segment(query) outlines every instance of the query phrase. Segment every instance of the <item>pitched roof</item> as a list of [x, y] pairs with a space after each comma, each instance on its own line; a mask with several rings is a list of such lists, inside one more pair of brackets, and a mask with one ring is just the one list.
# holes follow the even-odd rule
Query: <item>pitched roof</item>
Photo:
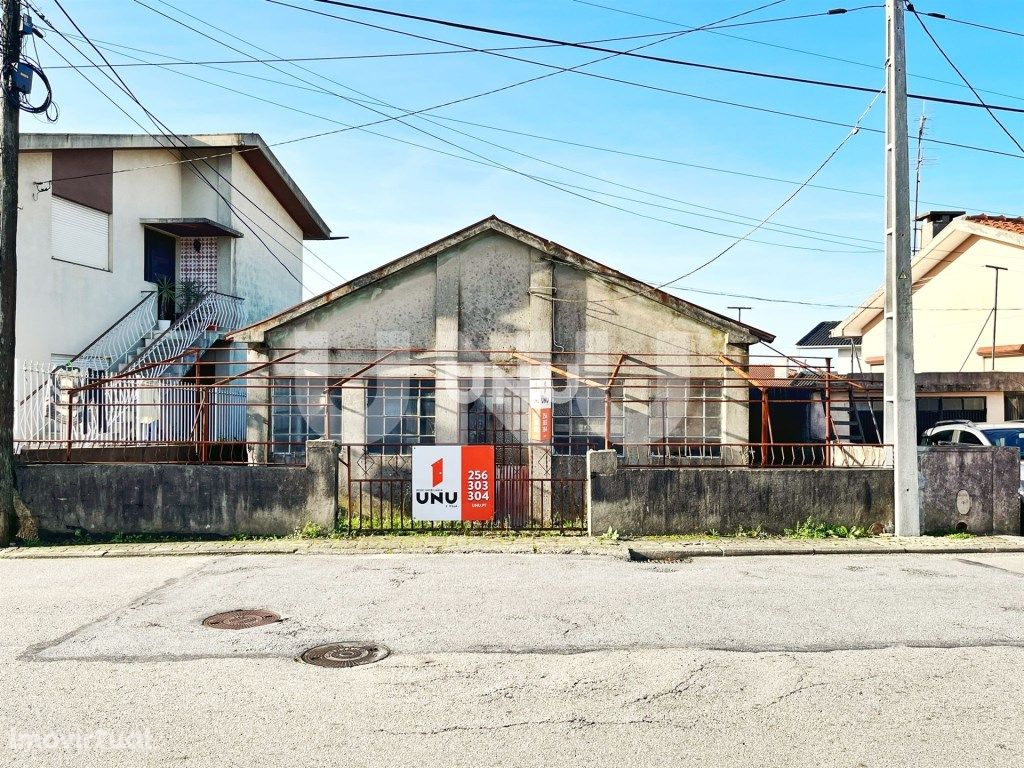
[[832, 330], [839, 326], [841, 321], [824, 321], [819, 323], [795, 343], [797, 347], [832, 348], [843, 346], [851, 346], [860, 341], [860, 337], [837, 337], [831, 335]]
[[310, 299], [247, 327], [232, 331], [227, 338], [237, 341], [262, 342], [265, 333], [332, 302], [483, 233], [493, 231], [524, 243], [558, 261], [572, 265], [596, 275], [605, 281], [619, 285], [711, 326], [726, 331], [739, 332], [752, 343], [759, 341], [771, 342], [775, 339], [774, 335], [684, 300], [626, 275], [556, 243], [545, 239], [492, 215], [465, 228], [405, 255]]
[[180, 147], [183, 153], [191, 149], [231, 149], [242, 157], [301, 229], [305, 240], [326, 240], [331, 238], [330, 229], [260, 135], [255, 133], [200, 134], [184, 135], [36, 133], [22, 133], [20, 137], [19, 152], [50, 152], [62, 150], [100, 149], [113, 150], [137, 150], [160, 149], [172, 151]]
[[[1024, 218], [1013, 218], [977, 214], [957, 216], [922, 248], [912, 260], [913, 291], [917, 291], [924, 279], [934, 270], [956, 259], [960, 254], [960, 247], [972, 237], [979, 237], [998, 242], [1014, 248], [1024, 248]], [[881, 286], [836, 326], [843, 336], [861, 335], [881, 315], [884, 302], [884, 292]]]
[[1010, 218], [1003, 216], [989, 216], [985, 214], [977, 214], [979, 215], [965, 216], [966, 220], [1009, 232], [1020, 235], [1024, 235], [1024, 217], [1018, 217]]

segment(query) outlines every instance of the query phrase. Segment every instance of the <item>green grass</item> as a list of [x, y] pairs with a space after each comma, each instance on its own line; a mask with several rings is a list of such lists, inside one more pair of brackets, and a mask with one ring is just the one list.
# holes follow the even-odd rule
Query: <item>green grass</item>
[[867, 529], [859, 526], [848, 527], [844, 525], [831, 524], [813, 517], [809, 517], [792, 529], [786, 529], [784, 533], [787, 538], [802, 540], [815, 540], [832, 538], [849, 539], [867, 538], [873, 535]]

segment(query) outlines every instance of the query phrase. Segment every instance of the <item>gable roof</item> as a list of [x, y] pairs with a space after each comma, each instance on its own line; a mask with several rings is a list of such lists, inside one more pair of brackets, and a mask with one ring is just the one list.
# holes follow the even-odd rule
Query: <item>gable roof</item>
[[750, 343], [774, 341], [774, 335], [686, 301], [633, 278], [560, 245], [520, 228], [493, 215], [416, 250], [312, 298], [247, 327], [234, 331], [227, 336], [230, 340], [254, 343], [262, 343], [266, 332], [290, 322], [332, 302], [486, 232], [497, 232], [527, 245], [549, 256], [554, 260], [574, 266], [596, 275], [606, 281], [626, 288], [720, 330], [741, 334]]
[[50, 152], [64, 150], [101, 149], [110, 150], [142, 150], [161, 149], [172, 151], [179, 148], [214, 149], [231, 149], [245, 160], [258, 177], [302, 230], [305, 240], [326, 240], [331, 238], [330, 229], [260, 135], [255, 133], [202, 134], [184, 135], [30, 133], [23, 133], [20, 137], [19, 152]]
[[[973, 215], [962, 215], [954, 219], [923, 247], [913, 259], [911, 269], [914, 293], [922, 284], [922, 280], [935, 270], [958, 258], [957, 249], [972, 237], [979, 237], [1002, 243], [1008, 246], [1024, 249], [1024, 218], [1012, 218], [977, 214]], [[884, 286], [877, 289], [871, 296], [839, 323], [833, 333], [842, 336], [862, 336], [867, 328], [882, 314], [884, 302]]]
[[832, 330], [839, 326], [841, 321], [824, 321], [819, 323], [800, 339], [794, 346], [808, 348], [834, 348], [842, 346], [851, 346], [860, 341], [860, 337], [837, 337], [831, 335]]

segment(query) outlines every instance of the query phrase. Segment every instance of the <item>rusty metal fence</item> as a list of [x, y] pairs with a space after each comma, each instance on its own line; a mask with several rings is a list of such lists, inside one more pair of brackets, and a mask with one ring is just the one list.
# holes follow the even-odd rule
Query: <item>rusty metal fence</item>
[[589, 450], [615, 450], [623, 465], [637, 467], [728, 466], [749, 468], [891, 466], [890, 447], [861, 439], [836, 414], [873, 412], [874, 385], [833, 374], [828, 360], [714, 354], [528, 353], [513, 350], [331, 349], [277, 349], [254, 352], [222, 347], [187, 350], [174, 367], [181, 375], [150, 377], [145, 369], [130, 369], [110, 377], [87, 369], [23, 367], [14, 440], [23, 462], [163, 462], [243, 464], [304, 463], [307, 440], [328, 438], [341, 444], [339, 493], [345, 525], [352, 530], [406, 530], [421, 527], [411, 519], [411, 450], [416, 445], [495, 445], [496, 520], [476, 527], [576, 530], [585, 527], [585, 458]]

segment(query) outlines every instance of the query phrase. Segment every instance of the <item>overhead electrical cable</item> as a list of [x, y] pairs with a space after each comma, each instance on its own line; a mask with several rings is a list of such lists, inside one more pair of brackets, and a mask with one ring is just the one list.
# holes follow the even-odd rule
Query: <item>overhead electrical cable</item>
[[[710, 28], [708, 34], [740, 41], [747, 43], [837, 62], [874, 70], [882, 70], [883, 66], [833, 55], [733, 34]], [[575, 3], [600, 9], [623, 15], [651, 20], [677, 28], [689, 26], [681, 22], [631, 11], [588, 0], [569, 0]], [[961, 83], [930, 76], [908, 72], [908, 77], [962, 88], [966, 87]], [[1024, 97], [999, 91], [978, 89], [983, 92], [1024, 102]], [[941, 14], [924, 14], [942, 18], [946, 18]]]
[[[574, 74], [652, 91], [723, 105], [838, 127], [851, 128], [851, 124], [813, 116], [706, 96], [583, 70], [578, 68], [570, 68]], [[354, 19], [277, 0], [264, 1], [317, 15], [417, 39], [444, 44], [470, 51], [486, 53], [497, 57], [531, 64], [561, 71], [571, 71], [567, 68], [531, 59], [495, 52], [458, 43]], [[1024, 154], [1014, 153], [962, 143], [926, 137], [924, 141], [934, 144], [1024, 160]], [[280, 143], [294, 143], [333, 134], [330, 131], [301, 137]], [[861, 130], [884, 135], [884, 129], [862, 127]], [[972, 106], [980, 106], [972, 102], [965, 102]], [[519, 83], [533, 82], [529, 80]]]
[[[352, 9], [486, 34], [545, 43], [556, 43], [571, 47], [668, 64], [759, 78], [865, 93], [874, 93], [876, 89], [867, 86], [732, 67], [611, 49], [598, 46], [515, 32], [457, 22], [333, 0], [311, 0], [317, 3]], [[975, 108], [982, 106], [973, 102], [930, 95], [908, 94], [908, 97], [927, 101]], [[1006, 105], [986, 105], [987, 109], [1024, 114], [1024, 107], [1013, 107]], [[270, 3], [312, 12], [316, 11], [276, 0], [264, 0]]]
[[[425, 135], [501, 169], [534, 181], [548, 187], [602, 206], [642, 218], [668, 224], [677, 227], [732, 239], [734, 236], [649, 215], [580, 193], [569, 187], [526, 172], [495, 160], [451, 141], [410, 123], [405, 120], [405, 115], [392, 116], [373, 106], [353, 101], [350, 97], [341, 94], [336, 91], [326, 91], [344, 101], [354, 103], [385, 118], [382, 122], [395, 121]], [[167, 14], [139, 0], [135, 2], [176, 23], [243, 55], [252, 55], [247, 52], [217, 39], [209, 34]], [[753, 242], [800, 250], [812, 250], [822, 252], [834, 252], [835, 249], [811, 248], [767, 241], [751, 240]], [[341, 85], [347, 90], [372, 98], [347, 86]], [[354, 126], [348, 126], [333, 133], [342, 130], [351, 130]], [[273, 65], [266, 65], [277, 71], [282, 71]], [[391, 105], [385, 105], [390, 109], [399, 109]], [[290, 142], [275, 142], [276, 146]], [[170, 3], [162, 3], [174, 8]], [[858, 252], [864, 252], [862, 247]]]

